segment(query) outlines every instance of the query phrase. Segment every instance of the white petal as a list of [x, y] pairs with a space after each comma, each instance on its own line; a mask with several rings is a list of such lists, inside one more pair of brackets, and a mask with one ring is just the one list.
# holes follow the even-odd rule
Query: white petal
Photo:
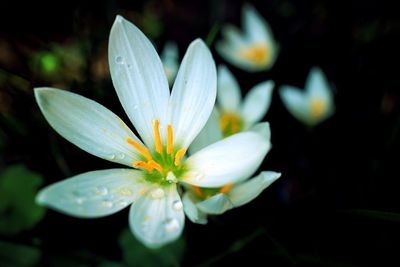
[[215, 195], [197, 204], [197, 207], [202, 211], [209, 214], [221, 214], [228, 210], [233, 208], [234, 206], [233, 205], [227, 196], [227, 195], [223, 194], [219, 194]]
[[243, 8], [242, 15], [243, 25], [244, 31], [247, 35], [250, 40], [254, 43], [267, 43], [274, 42], [272, 32], [268, 24], [261, 15], [257, 12], [253, 6], [246, 4]]
[[207, 215], [196, 207], [196, 202], [200, 201], [195, 199], [197, 198], [195, 197], [189, 192], [185, 192], [182, 198], [183, 203], [184, 211], [186, 215], [189, 219], [191, 221], [194, 223], [201, 224], [206, 224], [207, 222]]
[[225, 65], [220, 65], [218, 68], [218, 80], [217, 95], [218, 103], [222, 110], [222, 111], [235, 112], [239, 112], [239, 107], [241, 100], [241, 94], [239, 85], [236, 79], [233, 75]]
[[216, 49], [221, 56], [222, 57], [231, 64], [237, 67], [247, 71], [255, 71], [259, 69], [259, 67], [255, 66], [254, 63], [240, 56], [238, 52], [239, 47], [236, 46], [229, 43], [225, 41], [221, 41], [216, 44]]
[[[184, 214], [181, 200], [174, 184], [168, 187], [155, 187], [145, 195], [138, 199], [138, 201], [132, 205], [129, 219], [131, 230], [140, 241], [150, 248], [157, 248], [175, 240], [180, 236], [184, 227]], [[181, 203], [178, 206], [177, 203]]]
[[281, 98], [284, 105], [293, 116], [302, 122], [308, 124], [311, 118], [309, 107], [309, 100], [307, 96], [299, 89], [295, 87], [291, 86], [282, 86], [279, 91]]
[[[150, 149], [154, 148], [153, 120], [158, 118], [161, 122], [165, 122], [167, 111], [169, 95], [169, 88], [165, 73], [160, 59], [152, 44], [138, 28], [120, 16], [117, 16], [110, 33], [109, 44], [109, 62], [111, 75], [113, 83], [123, 107], [138, 132], [146, 144]], [[160, 136], [165, 136], [165, 133]]]
[[202, 40], [198, 39], [191, 43], [184, 57], [173, 88], [170, 101], [170, 118], [174, 131], [174, 142], [182, 147], [186, 149], [204, 126], [208, 119], [212, 111], [215, 102], [217, 81], [216, 76], [216, 69], [214, 61], [209, 50]]
[[52, 127], [63, 137], [87, 152], [104, 159], [126, 165], [131, 166], [133, 162], [139, 158], [139, 154], [125, 141], [128, 137], [139, 143], [142, 143], [138, 139], [119, 117], [103, 106], [94, 101], [76, 94], [69, 92], [52, 88], [35, 88], [35, 94], [36, 100], [43, 114]]
[[223, 27], [222, 26], [221, 32], [224, 38], [224, 42], [228, 45], [235, 48], [244, 46], [247, 44], [247, 40], [246, 40], [244, 35], [242, 34], [238, 28], [232, 25], [227, 25]]
[[268, 122], [262, 122], [252, 126], [249, 130], [249, 131], [253, 131], [258, 133], [264, 137], [269, 143], [271, 138], [271, 133], [270, 126]]
[[334, 112], [333, 92], [329, 85], [328, 81], [327, 81], [326, 77], [320, 68], [316, 67], [311, 69], [306, 82], [306, 90], [310, 99], [312, 98], [317, 99], [324, 101], [325, 105], [325, 111], [322, 117], [326, 118]]
[[163, 51], [161, 54], [161, 59], [163, 64], [164, 70], [168, 80], [169, 85], [172, 85], [175, 79], [178, 69], [178, 48], [175, 42], [167, 42], [164, 47]]
[[255, 86], [249, 91], [244, 100], [242, 111], [242, 115], [248, 127], [255, 123], [259, 121], [264, 117], [268, 110], [270, 106], [272, 97], [272, 93], [274, 85], [274, 81], [266, 81]]
[[266, 171], [259, 174], [259, 175], [247, 181], [240, 184], [234, 186], [226, 193], [234, 206], [237, 207], [245, 204], [256, 198], [262, 191], [270, 185], [282, 175], [275, 172]]
[[129, 169], [110, 169], [84, 173], [51, 185], [41, 190], [37, 196], [36, 202], [72, 216], [91, 218], [104, 216], [112, 214], [124, 208], [136, 200], [140, 195], [140, 193], [146, 190], [148, 183], [144, 180], [140, 171]]
[[310, 71], [309, 75], [308, 75], [305, 87], [307, 92], [310, 97], [317, 97], [327, 101], [331, 100], [332, 92], [329, 88], [329, 86], [326, 78], [324, 74], [321, 70], [321, 69], [317, 67], [313, 67]]
[[192, 143], [189, 148], [189, 152], [191, 155], [209, 145], [223, 139], [223, 136], [219, 125], [219, 121], [220, 115], [218, 111], [214, 108], [214, 109], [209, 118], [206, 124], [197, 136]]
[[257, 170], [264, 158], [270, 147], [269, 141], [262, 135], [255, 132], [250, 131], [233, 135], [209, 146], [199, 151], [187, 159], [186, 163], [189, 170], [182, 181], [189, 184], [204, 187], [219, 187], [231, 182], [236, 182], [248, 178]]

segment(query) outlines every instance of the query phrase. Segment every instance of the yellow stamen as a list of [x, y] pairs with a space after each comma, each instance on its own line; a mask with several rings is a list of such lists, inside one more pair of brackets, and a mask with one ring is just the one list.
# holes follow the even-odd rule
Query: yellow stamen
[[224, 186], [221, 188], [220, 187], [219, 193], [225, 193], [231, 189], [233, 185], [233, 183], [228, 183], [228, 184]]
[[152, 157], [149, 152], [147, 148], [142, 146], [133, 140], [133, 139], [129, 137], [125, 140], [131, 145], [139, 152], [148, 160], [152, 160]]
[[257, 43], [250, 46], [239, 49], [238, 53], [239, 57], [243, 58], [252, 62], [257, 65], [263, 65], [267, 64], [271, 56], [271, 52], [267, 44], [263, 43]]
[[174, 162], [175, 166], [179, 166], [181, 161], [182, 157], [185, 155], [186, 151], [185, 149], [179, 149], [176, 154], [175, 156], [175, 160]]
[[156, 151], [160, 154], [162, 153], [162, 144], [159, 129], [159, 122], [156, 118], [153, 122], [154, 127], [155, 143], [156, 147]]
[[322, 100], [318, 98], [312, 98], [310, 102], [310, 108], [311, 114], [312, 116], [317, 118], [321, 116], [324, 112], [326, 108], [325, 102]]
[[222, 132], [224, 137], [227, 137], [236, 133], [240, 132], [240, 131], [242, 127], [242, 121], [240, 117], [236, 114], [229, 112], [223, 112], [221, 115], [219, 123]]
[[192, 186], [191, 185], [192, 189], [198, 197], [202, 197], [203, 196], [203, 192], [201, 188], [197, 186]]
[[167, 130], [167, 154], [171, 154], [172, 153], [173, 145], [173, 130], [171, 125], [169, 124], [168, 123]]
[[147, 164], [153, 168], [157, 170], [161, 173], [163, 170], [162, 166], [153, 160], [150, 160]]
[[143, 161], [136, 161], [133, 163], [133, 167], [137, 168], [141, 168], [146, 170], [150, 172], [152, 172], [154, 168], [154, 167], [147, 163]]

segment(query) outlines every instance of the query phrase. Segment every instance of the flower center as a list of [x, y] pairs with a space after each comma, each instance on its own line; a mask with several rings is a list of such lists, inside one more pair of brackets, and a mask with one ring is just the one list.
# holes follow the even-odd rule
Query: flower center
[[241, 58], [246, 59], [253, 62], [254, 64], [259, 65], [265, 65], [268, 61], [270, 57], [270, 50], [266, 44], [264, 43], [257, 43], [250, 46], [242, 48], [239, 49], [238, 53]]
[[318, 98], [312, 98], [310, 101], [310, 107], [311, 115], [316, 118], [320, 117], [324, 112], [326, 108], [325, 102], [322, 99]]
[[221, 130], [224, 137], [227, 137], [236, 133], [240, 132], [243, 126], [242, 119], [236, 114], [228, 112], [223, 112], [221, 115], [219, 123], [220, 127]]
[[146, 147], [141, 145], [128, 137], [125, 141], [133, 146], [142, 156], [142, 160], [140, 160], [133, 162], [132, 166], [143, 170], [145, 175], [145, 179], [151, 182], [158, 183], [161, 185], [179, 182], [178, 179], [187, 170], [181, 161], [187, 151], [183, 148], [179, 149], [174, 149], [173, 136], [173, 130], [172, 125], [168, 124], [167, 127], [167, 133], [166, 146], [163, 145], [159, 129], [159, 122], [157, 118], [153, 122], [154, 135], [155, 139], [155, 150], [152, 154]]
[[203, 200], [211, 197], [217, 194], [222, 193], [222, 194], [227, 192], [232, 188], [233, 184], [234, 183], [229, 183], [224, 186], [219, 188], [203, 188], [196, 186], [192, 186], [191, 185], [192, 189], [198, 198], [203, 199]]

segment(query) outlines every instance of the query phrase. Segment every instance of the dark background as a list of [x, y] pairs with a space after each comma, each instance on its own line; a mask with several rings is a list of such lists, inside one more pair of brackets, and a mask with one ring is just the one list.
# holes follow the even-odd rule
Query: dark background
[[[269, 23], [280, 46], [280, 53], [276, 63], [270, 71], [251, 74], [236, 68], [223, 61], [211, 46], [216, 63], [225, 63], [238, 79], [243, 93], [259, 82], [272, 79], [276, 84], [271, 107], [265, 119], [271, 123], [273, 149], [267, 156], [261, 169], [282, 172], [282, 177], [250, 204], [210, 219], [207, 226], [195, 225], [187, 221], [184, 232], [185, 250], [181, 265], [186, 266], [200, 265], [205, 266], [243, 264], [266, 266], [400, 266], [398, 254], [400, 250], [400, 197], [398, 184], [400, 119], [399, 106], [400, 19], [394, 1], [305, 1], [250, 1]], [[43, 118], [33, 97], [33, 86], [54, 86], [73, 91], [95, 100], [109, 108], [128, 121], [118, 101], [107, 72], [106, 57], [108, 34], [116, 14], [121, 14], [139, 26], [154, 42], [160, 51], [167, 39], [177, 41], [181, 57], [190, 41], [198, 37], [206, 39], [212, 27], [217, 28], [225, 21], [240, 26], [242, 1], [108, 1], [85, 2], [79, 1], [29, 2], [17, 1], [2, 1], [0, 13], [0, 126], [3, 142], [0, 148], [0, 170], [21, 162], [31, 170], [42, 175], [46, 185], [82, 172], [117, 166], [85, 153], [56, 134]], [[2, 234], [0, 240], [35, 247], [41, 251], [40, 266], [97, 266], [104, 261], [120, 262], [122, 258], [118, 240], [119, 233], [128, 226], [128, 209], [112, 216], [94, 220], [77, 219], [51, 211], [33, 228], [14, 235]], [[279, 85], [288, 84], [303, 88], [309, 69], [314, 66], [320, 66], [334, 87], [336, 112], [330, 119], [311, 129], [296, 121], [284, 108], [278, 94]], [[64, 66], [58, 71], [48, 74], [41, 72], [34, 58], [38, 51], [51, 51], [54, 43], [65, 46], [77, 43], [79, 67]], [[216, 41], [221, 37], [218, 31]]]

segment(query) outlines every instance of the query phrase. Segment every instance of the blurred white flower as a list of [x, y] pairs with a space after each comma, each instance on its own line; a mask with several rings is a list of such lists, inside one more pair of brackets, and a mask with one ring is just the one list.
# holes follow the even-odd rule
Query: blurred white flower
[[260, 121], [265, 115], [270, 107], [274, 82], [270, 81], [262, 82], [251, 88], [242, 101], [241, 91], [238, 82], [225, 65], [219, 65], [217, 73], [218, 77], [217, 96], [217, 103], [206, 125], [192, 143], [190, 147], [190, 153], [193, 153], [212, 143], [220, 140], [225, 137], [247, 130]]
[[271, 68], [275, 62], [279, 51], [279, 47], [274, 38], [269, 25], [251, 5], [245, 4], [242, 10], [242, 21], [243, 31], [241, 31], [233, 25], [228, 25], [222, 28], [221, 32], [224, 38], [224, 39], [216, 44], [216, 49], [221, 56], [230, 63], [235, 66], [249, 72], [263, 71]]
[[49, 123], [59, 134], [82, 149], [98, 157], [134, 168], [124, 168], [94, 171], [81, 174], [49, 186], [41, 190], [37, 197], [39, 203], [73, 216], [91, 218], [109, 215], [131, 205], [129, 219], [131, 230], [138, 239], [149, 247], [158, 247], [175, 240], [181, 235], [184, 225], [183, 204], [177, 189], [178, 183], [202, 187], [220, 187], [230, 183], [234, 183], [252, 175], [261, 163], [269, 149], [269, 144], [262, 134], [253, 131], [237, 134], [213, 144], [185, 159], [187, 148], [206, 123], [215, 104], [217, 79], [215, 64], [210, 52], [202, 40], [196, 40], [191, 43], [183, 59], [171, 93], [161, 61], [152, 44], [138, 28], [118, 15], [111, 29], [109, 41], [109, 57], [110, 71], [115, 89], [124, 109], [142, 139], [137, 137], [119, 117], [103, 106], [89, 99], [73, 93], [52, 88], [35, 88], [35, 96], [42, 112]]
[[175, 42], [170, 41], [165, 44], [165, 45], [163, 50], [160, 56], [162, 61], [165, 73], [166, 74], [169, 85], [172, 86], [178, 71], [179, 64], [178, 59], [179, 55], [178, 48]]
[[315, 67], [311, 69], [311, 70], [308, 76], [304, 90], [291, 86], [282, 86], [280, 89], [280, 95], [283, 103], [288, 110], [296, 119], [309, 126], [314, 126], [324, 120], [325, 120], [334, 114], [335, 108], [332, 89], [331, 89], [323, 72], [319, 68]]

